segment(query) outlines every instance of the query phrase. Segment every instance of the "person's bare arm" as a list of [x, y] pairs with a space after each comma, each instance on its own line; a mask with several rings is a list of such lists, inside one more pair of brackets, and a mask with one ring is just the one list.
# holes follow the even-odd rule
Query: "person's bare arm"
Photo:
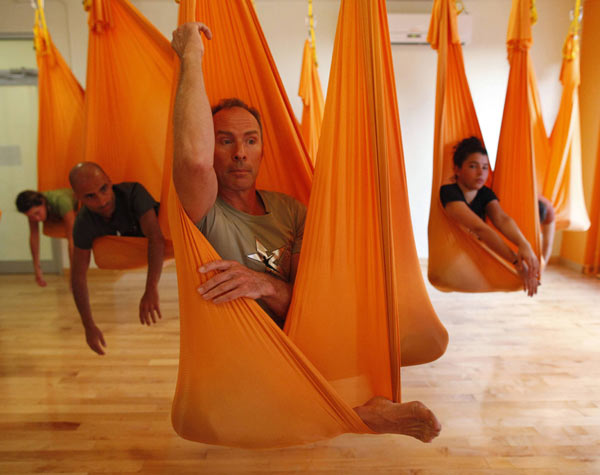
[[289, 308], [291, 301], [294, 283], [300, 254], [292, 254], [291, 273], [292, 282], [288, 283], [262, 272], [256, 272], [235, 261], [212, 261], [199, 268], [201, 273], [216, 271], [220, 272], [198, 288], [199, 293], [206, 299], [218, 304], [244, 297], [255, 299], [262, 299], [272, 312], [279, 317], [285, 317]]
[[217, 180], [213, 167], [214, 145], [214, 129], [210, 105], [206, 92], [202, 68], [204, 49], [202, 33], [210, 40], [212, 34], [207, 26], [201, 23], [186, 23], [173, 32], [172, 46], [180, 60], [180, 73], [173, 114], [174, 148], [173, 167], [173, 181], [180, 200], [187, 214], [194, 223], [200, 221], [214, 204], [217, 194]]
[[530, 244], [524, 236], [515, 221], [508, 215], [504, 212], [497, 200], [492, 200], [486, 207], [486, 212], [493, 224], [510, 241], [518, 247], [518, 253], [517, 257], [519, 265], [526, 264], [527, 270], [530, 278], [537, 281], [539, 276], [539, 261]]
[[140, 301], [139, 310], [140, 323], [150, 325], [157, 322], [157, 318], [162, 318], [159, 305], [158, 283], [161, 275], [164, 257], [164, 238], [154, 209], [150, 209], [140, 217], [140, 224], [144, 235], [148, 240], [148, 264], [147, 277], [145, 291]]
[[71, 267], [73, 263], [74, 242], [73, 241], [73, 229], [74, 225], [75, 217], [76, 216], [74, 211], [69, 211], [62, 217], [63, 221], [68, 243], [69, 260]]
[[29, 238], [30, 248], [34, 269], [36, 283], [41, 287], [45, 287], [47, 284], [43, 277], [43, 273], [41, 268], [40, 259], [40, 235], [38, 222], [28, 220], [30, 232], [30, 240]]
[[[515, 266], [524, 284], [524, 288], [530, 296], [534, 295], [537, 290], [538, 283], [537, 274], [534, 279], [530, 275], [529, 268], [521, 265], [518, 255], [508, 246], [496, 232], [471, 210], [465, 202], [461, 201], [453, 201], [446, 204], [445, 209], [446, 213], [453, 219], [460, 224], [466, 227], [472, 232], [491, 249], [506, 260]], [[495, 200], [489, 203], [499, 203]]]
[[80, 315], [85, 331], [87, 344], [93, 351], [104, 356], [104, 351], [102, 347], [107, 347], [102, 333], [98, 327], [94, 323], [90, 307], [87, 283], [87, 271], [89, 266], [91, 254], [91, 250], [86, 250], [75, 247], [74, 249], [73, 260], [71, 270], [71, 284], [75, 303]]

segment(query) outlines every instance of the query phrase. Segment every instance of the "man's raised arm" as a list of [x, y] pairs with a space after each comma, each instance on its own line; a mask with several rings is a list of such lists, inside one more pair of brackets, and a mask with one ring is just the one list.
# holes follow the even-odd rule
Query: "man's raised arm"
[[202, 34], [211, 40], [212, 34], [206, 25], [199, 23], [186, 23], [173, 32], [172, 46], [180, 60], [180, 74], [173, 115], [174, 141], [173, 181], [180, 200], [186, 212], [193, 222], [198, 222], [214, 204], [217, 194], [217, 182], [213, 166], [214, 146], [215, 142], [213, 121], [209, 102], [206, 92], [202, 68], [202, 60], [204, 53]]

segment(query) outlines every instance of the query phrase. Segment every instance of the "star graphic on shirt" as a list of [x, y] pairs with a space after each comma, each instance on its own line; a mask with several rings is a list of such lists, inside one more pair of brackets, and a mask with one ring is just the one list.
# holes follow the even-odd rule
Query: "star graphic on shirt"
[[280, 262], [285, 250], [285, 246], [269, 252], [266, 247], [256, 238], [256, 253], [247, 255], [249, 259], [259, 262], [265, 265], [268, 271], [277, 275], [283, 278], [283, 270], [281, 269]]

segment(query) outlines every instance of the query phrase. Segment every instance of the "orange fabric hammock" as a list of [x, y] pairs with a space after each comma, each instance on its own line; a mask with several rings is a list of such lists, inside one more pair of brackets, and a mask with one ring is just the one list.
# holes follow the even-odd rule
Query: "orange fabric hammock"
[[[494, 290], [515, 291], [523, 286], [513, 267], [487, 248], [470, 233], [447, 216], [439, 198], [439, 190], [442, 185], [450, 182], [453, 175], [453, 148], [461, 139], [471, 136], [482, 137], [465, 72], [462, 51], [458, 34], [455, 0], [436, 0], [433, 8], [428, 40], [432, 47], [438, 51], [432, 190], [428, 231], [429, 243], [428, 278], [435, 287], [443, 291], [486, 292]], [[490, 172], [487, 186], [493, 177]]]
[[[84, 109], [84, 91], [53, 43], [47, 28], [43, 7], [39, 6], [36, 11], [34, 31], [34, 42], [38, 67], [38, 144], [37, 148], [38, 166], [38, 191], [45, 191], [69, 187], [68, 174], [71, 167], [82, 160], [84, 145], [83, 137]], [[47, 221], [43, 224], [43, 233], [51, 237], [66, 238], [66, 231], [62, 223]]]
[[320, 79], [318, 73], [318, 68], [314, 50], [311, 46], [310, 41], [306, 40], [304, 46], [300, 82], [298, 94], [301, 98], [303, 103], [303, 111], [301, 125], [302, 136], [307, 147], [309, 155], [313, 163], [317, 155], [318, 145], [322, 122], [324, 102]]
[[552, 201], [556, 215], [556, 228], [577, 231], [584, 231], [589, 228], [590, 222], [586, 208], [583, 190], [582, 173], [581, 135], [578, 91], [580, 82], [579, 63], [579, 8], [580, 0], [577, 0], [574, 18], [568, 33], [563, 49], [563, 61], [560, 78], [563, 85], [563, 90], [559, 109], [549, 142], [550, 152], [547, 162], [543, 168], [538, 165], [538, 179], [543, 195]]
[[[351, 407], [377, 394], [400, 399], [400, 354], [408, 364], [433, 360], [444, 352], [448, 336], [434, 313], [421, 279], [410, 225], [384, 0], [343, 1], [340, 10], [330, 85], [313, 194], [309, 207], [302, 255], [286, 329], [288, 338], [250, 298], [216, 306], [202, 299], [195, 289], [207, 278], [197, 272], [201, 263], [220, 258], [186, 215], [173, 190], [169, 203], [169, 216], [176, 255], [180, 302], [181, 344], [179, 374], [172, 412], [173, 428], [184, 438], [208, 443], [256, 448], [292, 445], [332, 437], [345, 432], [370, 433]], [[180, 22], [196, 19], [209, 24], [215, 38], [206, 44], [204, 60], [205, 81], [212, 94], [223, 81], [231, 82], [229, 93], [250, 101], [272, 125], [271, 113], [282, 119], [277, 128], [265, 125], [265, 138], [271, 145], [263, 159], [281, 167], [284, 177], [305, 176], [310, 187], [310, 164], [250, 0], [231, 2], [220, 2], [181, 0]], [[241, 63], [248, 74], [232, 74], [232, 68], [238, 69], [237, 57], [252, 58]], [[275, 188], [291, 193], [289, 178], [285, 183], [271, 182]], [[233, 61], [216, 61], [222, 48], [229, 51]], [[266, 94], [273, 83], [277, 86], [277, 97]], [[262, 187], [271, 184], [263, 178]]]
[[[440, 186], [451, 181], [453, 170], [453, 148], [461, 139], [471, 136], [482, 138], [464, 69], [464, 64], [456, 20], [456, 6], [454, 0], [435, 0], [428, 39], [433, 48], [438, 50], [438, 64], [434, 143], [434, 164], [430, 213], [428, 232], [429, 240], [428, 278], [436, 288], [445, 291], [480, 292], [520, 290], [522, 283], [512, 265], [497, 255], [445, 214], [439, 195]], [[528, 81], [533, 70], [529, 56], [529, 47], [531, 43], [528, 1], [514, 0], [509, 27], [508, 44], [511, 69], [508, 86], [495, 172], [489, 176], [488, 182], [493, 179], [493, 188], [507, 213], [513, 217], [539, 256], [539, 223], [533, 163], [533, 136], [532, 98], [529, 94]], [[524, 7], [527, 17], [521, 14]]]
[[[172, 50], [166, 38], [152, 25], [126, 0], [93, 0], [85, 3], [89, 13], [89, 36], [86, 99], [85, 159], [100, 164], [115, 184], [124, 181], [141, 182], [155, 199], [160, 199], [163, 192], [163, 165], [165, 157], [166, 138], [174, 67]], [[95, 239], [93, 249], [97, 267], [124, 269], [145, 266], [147, 262], [147, 238], [107, 237]], [[171, 247], [167, 244], [164, 257], [172, 257]], [[162, 202], [161, 211], [167, 207]]]

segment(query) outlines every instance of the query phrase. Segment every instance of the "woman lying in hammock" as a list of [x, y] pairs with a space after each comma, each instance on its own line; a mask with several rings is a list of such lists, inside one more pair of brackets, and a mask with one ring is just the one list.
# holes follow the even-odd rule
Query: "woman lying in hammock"
[[[540, 264], [530, 245], [513, 219], [504, 212], [494, 192], [484, 185], [487, 180], [489, 172], [489, 163], [486, 149], [476, 137], [471, 137], [461, 141], [456, 147], [453, 158], [456, 183], [441, 186], [440, 199], [448, 215], [460, 224], [466, 227], [496, 253], [514, 265], [523, 281], [525, 291], [532, 297], [538, 290]], [[553, 210], [547, 199], [539, 201], [541, 221], [553, 219]], [[485, 223], [486, 216], [504, 236], [518, 247], [517, 254], [510, 248], [492, 227]], [[551, 242], [542, 246], [551, 252]]]
[[42, 192], [27, 190], [23, 191], [17, 195], [16, 204], [18, 211], [26, 215], [29, 221], [30, 235], [30, 248], [34, 265], [35, 277], [37, 284], [43, 287], [47, 285], [43, 277], [39, 256], [39, 223], [49, 221], [56, 223], [63, 223], [68, 241], [69, 257], [71, 262], [73, 253], [73, 242], [72, 233], [77, 205], [77, 201], [71, 188]]

